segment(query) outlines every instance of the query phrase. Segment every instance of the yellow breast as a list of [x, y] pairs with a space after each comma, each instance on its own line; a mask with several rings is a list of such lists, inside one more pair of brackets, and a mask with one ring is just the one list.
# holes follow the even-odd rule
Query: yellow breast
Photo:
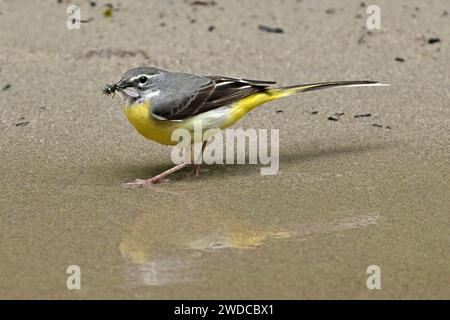
[[180, 127], [181, 122], [171, 121], [157, 120], [150, 115], [150, 102], [147, 101], [141, 104], [132, 104], [134, 105], [124, 107], [124, 112], [127, 118], [137, 131], [146, 138], [162, 144], [171, 145], [177, 144], [177, 141], [171, 141], [171, 135], [174, 130]]
[[125, 105], [124, 112], [127, 118], [137, 131], [146, 138], [162, 144], [171, 145], [176, 145], [179, 141], [172, 141], [171, 137], [173, 131], [179, 128], [183, 128], [193, 133], [194, 125], [199, 120], [202, 124], [202, 129], [205, 130], [215, 128], [223, 129], [233, 124], [254, 108], [278, 97], [268, 92], [261, 92], [242, 99], [231, 105], [208, 111], [179, 121], [159, 120], [151, 116], [151, 104], [148, 100], [140, 104]]

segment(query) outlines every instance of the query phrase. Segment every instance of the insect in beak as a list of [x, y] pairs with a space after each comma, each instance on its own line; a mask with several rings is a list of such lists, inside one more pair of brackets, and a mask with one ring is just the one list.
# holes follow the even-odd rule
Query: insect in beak
[[113, 93], [114, 94], [117, 89], [116, 86], [116, 84], [112, 84], [110, 85], [109, 84], [105, 85], [102, 89], [102, 92], [107, 95], [109, 95]]

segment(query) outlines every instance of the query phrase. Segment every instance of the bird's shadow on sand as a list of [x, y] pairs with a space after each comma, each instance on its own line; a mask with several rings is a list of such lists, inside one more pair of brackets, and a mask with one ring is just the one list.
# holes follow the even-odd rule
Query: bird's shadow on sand
[[[303, 145], [297, 145], [281, 152], [279, 157], [280, 167], [295, 163], [301, 163], [348, 155], [360, 154], [380, 150], [391, 148], [389, 144], [384, 143], [360, 145], [338, 145], [331, 147], [321, 147], [318, 143], [307, 146]], [[112, 171], [110, 174], [117, 177], [118, 176], [125, 181], [130, 181], [136, 178], [149, 178], [158, 174], [170, 168], [172, 163], [165, 163], [137, 165], [130, 163], [125, 165], [121, 164], [111, 166], [107, 169]], [[224, 165], [218, 164], [212, 165], [204, 165], [205, 172], [200, 176], [200, 180], [213, 180], [231, 178], [235, 176], [239, 176], [260, 175], [259, 168], [263, 165], [259, 164], [256, 165], [246, 164], [237, 165], [229, 164]], [[192, 169], [188, 167], [170, 175], [169, 181], [179, 181], [188, 178], [196, 181], [195, 176], [191, 177], [186, 177]]]

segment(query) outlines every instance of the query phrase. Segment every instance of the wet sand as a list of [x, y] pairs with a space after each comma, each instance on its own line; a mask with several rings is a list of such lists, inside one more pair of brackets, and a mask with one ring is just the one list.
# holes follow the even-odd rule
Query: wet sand
[[[421, 298], [450, 298], [449, 212], [450, 208], [450, 71], [450, 4], [446, 1], [380, 1], [382, 29], [367, 33], [365, 8], [357, 1], [265, 1], [265, 6], [257, 6], [255, 1], [216, 1], [216, 5], [190, 5], [190, 1], [132, 1], [116, 5], [111, 17], [105, 17], [101, 0], [93, 7], [81, 0], [82, 19], [94, 18], [77, 30], [66, 29], [66, 1], [0, 1], [1, 50], [0, 55], [0, 298], [82, 299], [87, 298], [254, 298], [296, 299], [313, 298]], [[388, 87], [328, 90], [289, 97], [257, 109], [234, 127], [280, 129], [280, 174], [261, 177], [258, 165], [215, 165], [199, 178], [185, 178], [186, 171], [175, 175], [168, 181], [146, 189], [123, 189], [120, 183], [136, 178], [150, 177], [170, 167], [170, 148], [147, 141], [136, 133], [122, 114], [120, 97], [113, 99], [100, 93], [102, 85], [117, 80], [124, 71], [141, 64], [177, 71], [278, 81], [281, 85], [336, 80], [370, 79], [392, 84]], [[73, 264], [81, 266], [81, 290], [66, 290], [66, 267]], [[370, 264], [381, 267], [382, 290], [368, 290], [366, 269]], [[258, 24], [282, 28], [285, 33], [269, 33], [258, 30]], [[346, 113], [336, 121], [326, 120], [336, 112]], [[439, 37], [441, 42], [429, 44], [427, 39]], [[371, 117], [353, 118], [361, 113], [371, 113]]]

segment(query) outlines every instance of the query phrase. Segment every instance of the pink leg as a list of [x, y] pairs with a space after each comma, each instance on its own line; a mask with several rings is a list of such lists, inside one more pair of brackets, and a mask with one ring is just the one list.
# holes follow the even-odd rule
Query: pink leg
[[195, 175], [197, 177], [199, 177], [201, 172], [202, 171], [201, 166], [200, 164], [196, 164], [192, 165], [194, 166], [193, 170], [186, 175], [189, 176], [189, 177]]
[[[123, 183], [122, 186], [127, 187], [135, 187], [133, 186], [141, 187], [146, 186], [160, 182], [162, 179], [171, 174], [177, 171], [190, 165], [191, 164], [184, 163], [180, 164], [179, 164], [174, 167], [170, 169], [165, 171], [158, 175], [146, 180], [144, 179], [136, 179], [132, 181], [127, 183]], [[194, 169], [192, 173], [189, 175], [195, 174], [196, 177], [199, 177], [201, 171], [201, 167], [200, 164], [194, 164]], [[206, 146], [207, 142], [207, 141], [204, 141], [202, 145], [202, 154]]]
[[122, 186], [129, 187], [137, 186], [140, 187], [146, 186], [160, 182], [162, 179], [171, 174], [185, 167], [191, 165], [186, 163], [181, 163], [170, 169], [166, 171], [162, 172], [162, 173], [147, 180], [140, 179], [136, 179], [133, 181], [127, 183], [123, 183]]
[[[194, 169], [187, 175], [190, 176], [191, 176], [195, 174], [196, 177], [199, 177], [202, 170], [201, 169], [201, 164], [194, 164]], [[204, 141], [202, 145], [201, 156], [202, 156], [207, 143], [207, 141]]]

